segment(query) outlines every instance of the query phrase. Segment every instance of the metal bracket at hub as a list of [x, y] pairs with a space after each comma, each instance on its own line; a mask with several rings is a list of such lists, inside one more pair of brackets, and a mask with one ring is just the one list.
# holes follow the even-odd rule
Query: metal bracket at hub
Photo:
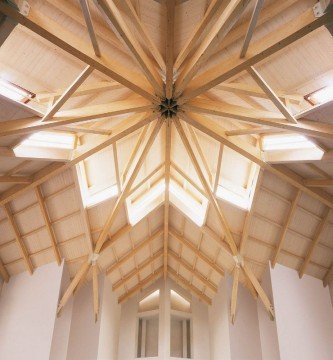
[[160, 104], [159, 107], [160, 112], [162, 117], [167, 118], [171, 118], [176, 115], [177, 115], [178, 107], [179, 107], [176, 100], [174, 99], [163, 99]]

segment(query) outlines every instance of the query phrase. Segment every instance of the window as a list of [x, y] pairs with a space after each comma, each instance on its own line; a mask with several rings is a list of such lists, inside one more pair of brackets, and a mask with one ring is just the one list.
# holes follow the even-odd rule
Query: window
[[12, 100], [24, 103], [30, 102], [29, 101], [36, 95], [32, 93], [8, 81], [1, 79], [0, 80], [0, 94]]
[[56, 160], [69, 160], [71, 156], [72, 151], [75, 146], [75, 142], [76, 138], [75, 135], [63, 132], [50, 132], [45, 131], [41, 132], [38, 132], [31, 135], [14, 148], [14, 152], [17, 156], [24, 157], [45, 159]]

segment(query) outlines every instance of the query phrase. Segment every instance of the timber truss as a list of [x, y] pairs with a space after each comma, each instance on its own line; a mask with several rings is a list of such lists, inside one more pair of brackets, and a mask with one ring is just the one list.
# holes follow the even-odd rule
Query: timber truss
[[[8, 217], [13, 220], [8, 203], [24, 191], [34, 188], [42, 208], [46, 212], [39, 186], [48, 179], [120, 140], [135, 131], [151, 123], [152, 129], [148, 137], [144, 132], [145, 145], [131, 172], [122, 185], [120, 194], [96, 242], [91, 244], [89, 260], [82, 264], [59, 302], [58, 314], [91, 269], [94, 295], [94, 313], [98, 316], [98, 283], [97, 278], [99, 257], [121, 234], [109, 235], [110, 229], [130, 192], [146, 156], [162, 126], [166, 126], [164, 225], [153, 237], [163, 234], [163, 249], [158, 255], [163, 256], [164, 265], [140, 284], [139, 288], [160, 276], [170, 275], [177, 278], [178, 274], [168, 266], [168, 256], [177, 259], [178, 255], [168, 249], [169, 234], [186, 244], [186, 239], [169, 227], [169, 202], [171, 128], [176, 129], [199, 178], [205, 195], [217, 215], [224, 237], [217, 240], [223, 251], [227, 253], [234, 262], [231, 310], [231, 320], [235, 318], [238, 284], [241, 273], [247, 280], [247, 285], [253, 294], [259, 298], [272, 318], [274, 314], [271, 302], [245, 259], [244, 252], [252, 212], [248, 212], [240, 244], [236, 244], [235, 238], [216, 198], [214, 190], [195, 154], [184, 127], [198, 130], [238, 153], [296, 188], [298, 192], [292, 207], [297, 203], [299, 193], [303, 192], [325, 204], [329, 210], [333, 208], [333, 197], [327, 193], [308, 185], [304, 180], [284, 168], [271, 165], [264, 160], [260, 150], [239, 139], [234, 135], [268, 133], [277, 131], [301, 134], [314, 139], [333, 139], [333, 128], [327, 124], [309, 121], [301, 114], [293, 115], [286, 105], [284, 95], [276, 94], [257, 71], [256, 65], [306, 35], [333, 20], [333, 12], [329, 11], [315, 18], [311, 8], [295, 20], [252, 44], [251, 39], [263, 1], [257, 0], [248, 27], [243, 24], [236, 26], [237, 22], [247, 8], [249, 0], [211, 1], [202, 20], [197, 26], [180, 53], [174, 55], [174, 28], [176, 0], [165, 1], [166, 23], [165, 57], [162, 57], [137, 14], [130, 0], [95, 0], [94, 4], [119, 36], [141, 68], [141, 73], [134, 73], [101, 53], [88, 5], [87, 0], [80, 0], [91, 44], [84, 43], [53, 21], [46, 21], [32, 6], [27, 16], [22, 15], [17, 9], [1, 1], [0, 12], [9, 17], [86, 64], [86, 68], [77, 78], [57, 99], [47, 112], [38, 117], [2, 123], [0, 135], [5, 136], [22, 134], [22, 139], [36, 130], [55, 129], [115, 115], [132, 114], [125, 123], [113, 130], [106, 140], [79, 147], [69, 162], [53, 164], [35, 174], [31, 182], [17, 186], [1, 194], [0, 203], [5, 209]], [[79, 88], [95, 69], [116, 81], [102, 86], [111, 88], [125, 87], [138, 96], [129, 99], [83, 109], [78, 113], [73, 110], [66, 115], [60, 111], [67, 100], [80, 92]], [[221, 88], [240, 93], [244, 91], [229, 81], [247, 71], [259, 87], [251, 89], [257, 96], [269, 98], [279, 111], [275, 113], [257, 108], [250, 109], [214, 100], [210, 97], [209, 92], [212, 88]], [[205, 65], [214, 54], [221, 53], [233, 40], [245, 38], [241, 53], [207, 69]], [[228, 132], [211, 120], [211, 115], [230, 119], [237, 122], [258, 125]], [[143, 48], [123, 17], [124, 12], [146, 43], [149, 52]], [[275, 263], [282, 245], [282, 238], [272, 262]], [[29, 271], [33, 272], [27, 254], [23, 252]], [[59, 264], [60, 256], [54, 241], [55, 256]], [[192, 285], [179, 278], [184, 285], [197, 292]], [[271, 5], [267, 12], [275, 10], [276, 5]], [[118, 48], [122, 49], [122, 44], [113, 40]], [[312, 255], [310, 250], [305, 266]], [[209, 281], [199, 274], [204, 280], [209, 286]], [[197, 256], [204, 255], [197, 250]], [[217, 265], [210, 263], [213, 268]]]

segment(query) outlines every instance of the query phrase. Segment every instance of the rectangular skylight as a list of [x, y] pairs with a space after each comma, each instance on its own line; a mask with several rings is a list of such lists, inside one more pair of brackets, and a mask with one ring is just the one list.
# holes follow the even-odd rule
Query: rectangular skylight
[[31, 98], [31, 93], [5, 80], [0, 79], [0, 94], [3, 96], [15, 101], [22, 102], [26, 102], [27, 99]]
[[322, 88], [312, 93], [305, 96], [304, 98], [313, 105], [316, 105], [325, 103], [329, 101], [333, 100], [333, 85], [331, 85]]
[[75, 141], [75, 135], [63, 132], [48, 132], [40, 132], [32, 134], [31, 136], [22, 142], [20, 146], [38, 147], [49, 148], [67, 149], [70, 150], [74, 149]]
[[295, 134], [286, 134], [282, 135], [267, 135], [262, 138], [262, 149], [265, 151], [288, 150], [299, 149], [315, 149], [316, 145], [305, 137], [301, 135]]

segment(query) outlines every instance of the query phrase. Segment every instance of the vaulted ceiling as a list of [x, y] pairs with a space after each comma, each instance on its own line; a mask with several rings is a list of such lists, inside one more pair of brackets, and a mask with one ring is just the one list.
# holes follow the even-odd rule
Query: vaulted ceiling
[[[31, 95], [23, 100], [14, 100], [1, 91], [0, 136], [0, 275], [7, 282], [11, 276], [26, 270], [32, 274], [40, 265], [53, 261], [67, 263], [72, 279], [59, 304], [59, 312], [76, 289], [87, 281], [93, 280], [94, 312], [98, 315], [98, 272], [106, 272], [122, 302], [160, 277], [170, 276], [202, 300], [211, 303], [221, 277], [227, 272], [233, 275], [234, 282], [230, 316], [235, 317], [238, 284], [245, 286], [263, 303], [272, 318], [275, 311], [259, 282], [269, 261], [295, 268], [301, 277], [306, 274], [322, 279], [326, 285], [332, 278], [333, 248], [333, 142], [332, 99], [315, 105], [304, 99], [306, 95], [333, 85], [333, 44], [330, 29], [325, 26], [333, 21], [333, 9], [326, 8], [318, 15], [318, 4], [328, 3], [307, 0], [255, 1], [190, 0], [186, 1], [120, 0], [71, 1], [59, 0], [29, 0], [30, 8], [18, 8], [10, 1], [0, 2], [0, 10], [10, 30], [0, 48], [0, 79]], [[47, 137], [49, 133], [72, 134], [75, 143], [70, 150], [32, 145], [32, 135], [39, 133]], [[308, 147], [271, 150], [265, 147], [267, 141], [307, 142]], [[0, 34], [8, 31], [2, 24]]]

